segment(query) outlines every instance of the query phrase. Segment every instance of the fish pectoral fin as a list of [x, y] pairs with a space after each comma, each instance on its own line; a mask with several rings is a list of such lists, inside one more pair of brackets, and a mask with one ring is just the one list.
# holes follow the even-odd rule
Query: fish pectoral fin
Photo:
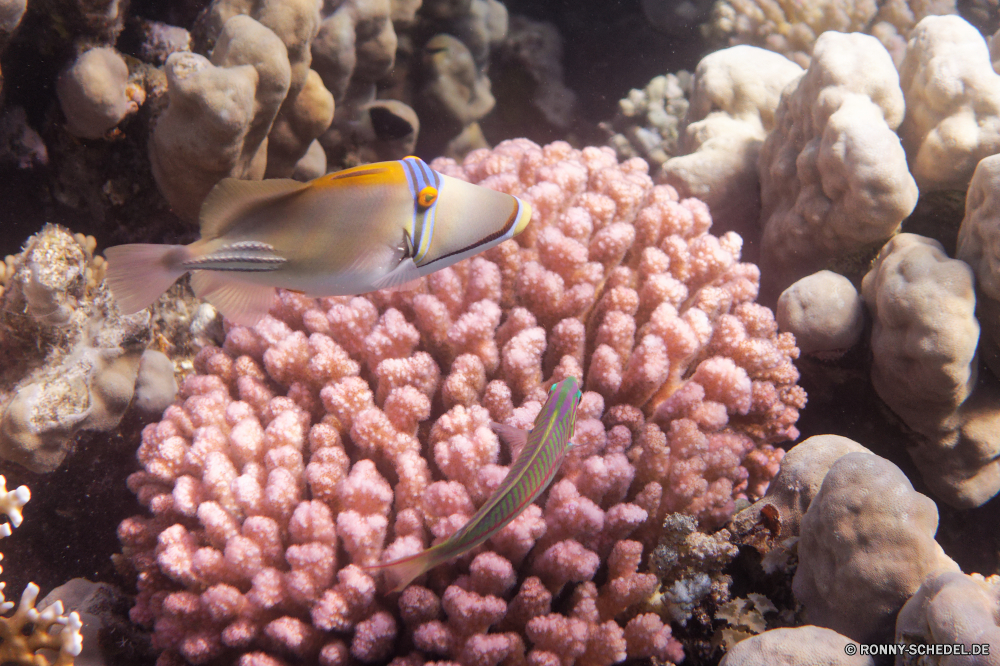
[[510, 447], [511, 451], [512, 459], [516, 459], [518, 454], [523, 448], [527, 442], [528, 431], [523, 430], [516, 427], [495, 422], [491, 422], [491, 426], [495, 433]]
[[210, 192], [203, 203], [199, 214], [201, 235], [203, 239], [217, 238], [222, 236], [247, 213], [260, 206], [306, 188], [309, 184], [290, 179], [272, 179], [256, 181], [228, 178], [224, 178], [218, 182]]
[[347, 268], [342, 271], [347, 274], [356, 274], [367, 275], [384, 271], [391, 265], [396, 256], [393, 249], [384, 244], [366, 244], [359, 242], [351, 246], [353, 257]]
[[372, 286], [374, 290], [388, 289], [403, 286], [420, 278], [419, 270], [412, 258], [405, 258], [394, 269], [384, 276], [375, 281]]
[[195, 295], [209, 302], [226, 318], [235, 323], [246, 326], [253, 326], [268, 313], [274, 299], [275, 291], [273, 287], [245, 282], [237, 280], [228, 275], [211, 271], [197, 270], [192, 273], [191, 282]]

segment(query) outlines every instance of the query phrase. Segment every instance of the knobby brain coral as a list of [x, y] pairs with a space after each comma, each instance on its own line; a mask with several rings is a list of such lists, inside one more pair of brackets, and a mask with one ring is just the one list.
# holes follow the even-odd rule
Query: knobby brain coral
[[[236, 659], [242, 664], [375, 662], [395, 656], [397, 666], [444, 659], [465, 664], [612, 664], [629, 656], [678, 661], [684, 656], [668, 625], [642, 605], [661, 582], [641, 569], [668, 512], [685, 512], [711, 527], [728, 519], [736, 498], [762, 495], [783, 454], [773, 444], [798, 436], [794, 424], [805, 401], [792, 360], [799, 353], [790, 334], [778, 334], [771, 310], [756, 304], [758, 269], [739, 262], [741, 239], [733, 233], [712, 237], [707, 206], [694, 199], [680, 201], [673, 187], [653, 185], [641, 158], [618, 163], [612, 150], [516, 140], [470, 154], [462, 164], [440, 158], [433, 166], [444, 173], [524, 197], [536, 210], [532, 223], [517, 239], [427, 277], [413, 290], [314, 300], [284, 291], [268, 317], [254, 328], [230, 327], [223, 348], [205, 348], [162, 421], [145, 427], [138, 455], [143, 467], [128, 482], [151, 515], [128, 518], [118, 529], [125, 555], [119, 561], [137, 574], [139, 594], [132, 618], [152, 626], [163, 664]], [[417, 552], [458, 529], [500, 483], [512, 456], [489, 428], [491, 420], [529, 429], [551, 383], [570, 375], [582, 378], [584, 391], [572, 451], [540, 506], [532, 506], [478, 550], [432, 571], [398, 595], [389, 595], [362, 567]]]

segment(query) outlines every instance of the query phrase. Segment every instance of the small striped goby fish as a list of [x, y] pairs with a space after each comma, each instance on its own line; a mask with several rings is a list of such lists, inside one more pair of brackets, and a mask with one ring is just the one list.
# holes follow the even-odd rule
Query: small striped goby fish
[[524, 511], [551, 484], [570, 446], [582, 393], [577, 378], [569, 377], [552, 386], [531, 430], [527, 432], [510, 426], [493, 424], [494, 430], [512, 446], [514, 451], [520, 450], [508, 473], [497, 489], [464, 526], [441, 543], [416, 554], [387, 563], [366, 567], [366, 571], [384, 570], [395, 584], [393, 591], [400, 591], [421, 574], [482, 544]]
[[213, 304], [228, 320], [251, 326], [267, 313], [278, 287], [314, 296], [354, 295], [401, 285], [472, 256], [519, 234], [531, 220], [531, 205], [516, 197], [441, 174], [415, 156], [400, 160], [369, 164], [328, 174], [306, 183], [284, 178], [255, 181], [223, 179], [210, 192], [200, 210], [200, 239], [186, 246], [139, 244], [115, 246], [105, 250], [107, 282], [122, 312], [130, 315], [150, 305], [184, 273], [192, 271], [191, 283], [195, 294]]

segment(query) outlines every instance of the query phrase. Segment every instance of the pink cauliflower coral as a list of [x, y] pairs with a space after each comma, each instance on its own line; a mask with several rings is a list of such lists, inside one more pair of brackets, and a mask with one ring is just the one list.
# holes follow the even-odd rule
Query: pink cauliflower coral
[[[641, 567], [668, 512], [687, 512], [711, 527], [729, 518], [736, 498], [762, 494], [783, 453], [772, 444], [798, 436], [793, 424], [805, 399], [791, 361], [798, 353], [790, 336], [777, 333], [772, 312], [755, 304], [758, 270], [739, 261], [739, 236], [711, 237], [708, 209], [696, 199], [680, 201], [671, 186], [654, 186], [641, 159], [619, 164], [609, 150], [517, 140], [471, 153], [463, 164], [438, 159], [433, 166], [447, 174], [522, 196], [532, 203], [536, 215], [523, 235], [422, 280], [415, 290], [313, 300], [285, 291], [267, 318], [253, 328], [231, 327], [222, 349], [205, 348], [162, 421], [145, 428], [130, 486], [150, 513], [123, 521], [118, 533], [140, 589], [132, 619], [153, 627], [162, 662], [263, 664], [377, 662], [394, 657], [396, 666], [442, 660], [477, 666], [517, 663], [607, 666], [628, 657], [680, 660], [684, 653], [659, 616], [639, 611], [659, 582]], [[551, 383], [572, 374], [584, 381], [573, 449], [544, 500], [530, 507], [482, 547], [421, 577], [399, 595], [387, 595], [362, 567], [415, 553], [456, 531], [501, 483], [512, 455], [490, 428], [491, 420], [529, 429]]]

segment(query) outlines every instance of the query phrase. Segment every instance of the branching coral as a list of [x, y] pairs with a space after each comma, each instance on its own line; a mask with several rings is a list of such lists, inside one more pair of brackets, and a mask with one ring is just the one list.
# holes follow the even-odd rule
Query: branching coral
[[679, 152], [680, 128], [689, 107], [688, 97], [691, 91], [691, 73], [685, 71], [654, 77], [643, 89], [632, 89], [625, 98], [619, 100], [617, 113], [610, 121], [601, 123], [601, 129], [609, 135], [608, 144], [615, 149], [619, 159], [624, 160], [640, 156], [650, 161], [654, 174], [666, 160]]
[[803, 66], [808, 66], [814, 45], [820, 35], [828, 31], [851, 32], [866, 32], [877, 37], [892, 54], [897, 63], [902, 59], [906, 39], [918, 21], [930, 15], [955, 13], [955, 0], [935, 0], [916, 2], [905, 0], [866, 0], [859, 2], [848, 0], [823, 0], [807, 3], [795, 2], [791, 0], [723, 0], [715, 5], [711, 21], [702, 28], [709, 37], [731, 44], [750, 44], [776, 51], [794, 60]]
[[[782, 457], [772, 444], [797, 435], [794, 424], [804, 400], [791, 359], [798, 353], [790, 336], [777, 334], [771, 311], [755, 304], [757, 268], [739, 262], [739, 236], [710, 236], [707, 208], [696, 200], [680, 201], [670, 186], [653, 186], [640, 159], [619, 164], [611, 150], [515, 141], [470, 154], [462, 164], [440, 159], [434, 166], [443, 172], [527, 198], [538, 216], [517, 240], [424, 278], [414, 290], [312, 300], [288, 291], [256, 328], [230, 327], [223, 349], [205, 348], [162, 421], [146, 427], [138, 454], [143, 467], [128, 483], [152, 515], [124, 520], [118, 532], [141, 591], [132, 619], [153, 626], [156, 644], [193, 663], [242, 654], [243, 665], [262, 659], [383, 660], [395, 651], [403, 664], [437, 657], [486, 664], [527, 657], [541, 663], [610, 664], [627, 656], [680, 659], [679, 647], [658, 615], [638, 611], [660, 582], [641, 568], [667, 512], [684, 511], [713, 526], [730, 516], [735, 498], [761, 495]], [[551, 382], [572, 374], [585, 380], [573, 448], [543, 503], [529, 507], [482, 549], [432, 571], [394, 599], [360, 567], [412, 554], [460, 528], [503, 478], [511, 456], [489, 428], [491, 420], [529, 429]], [[565, 608], [552, 602], [564, 593]]]
[[[82, 650], [81, 621], [76, 611], [64, 616], [63, 604], [58, 601], [40, 611], [34, 607], [40, 589], [33, 583], [29, 583], [23, 592], [14, 614], [7, 617], [0, 616], [0, 659], [6, 664], [21, 666], [72, 666], [75, 658]], [[22, 522], [21, 508], [30, 500], [30, 490], [23, 485], [14, 490], [6, 491], [6, 479], [0, 474], [0, 512], [7, 514], [10, 522], [0, 525], [0, 538], [11, 535], [11, 527], [17, 528]], [[5, 600], [3, 593], [4, 583], [0, 583], [0, 613], [8, 613], [16, 604]], [[55, 660], [51, 661], [45, 654], [57, 653]]]

